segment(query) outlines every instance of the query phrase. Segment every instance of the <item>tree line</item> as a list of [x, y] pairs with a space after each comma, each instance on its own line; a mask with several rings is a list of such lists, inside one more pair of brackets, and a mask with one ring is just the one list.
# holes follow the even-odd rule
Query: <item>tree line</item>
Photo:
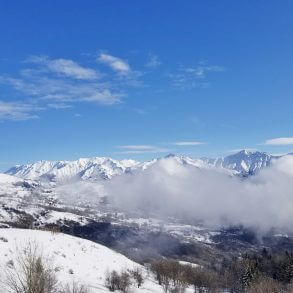
[[209, 293], [223, 292], [240, 293], [293, 293], [293, 254], [288, 252], [271, 254], [265, 249], [260, 252], [249, 254], [244, 254], [243, 256], [236, 258], [217, 269], [209, 269], [202, 266], [198, 266], [183, 264], [177, 261], [165, 259], [152, 262], [150, 266], [150, 270], [158, 283], [162, 288], [163, 292], [168, 293], [183, 293], [187, 287], [192, 287], [195, 293], [200, 293], [204, 292]]

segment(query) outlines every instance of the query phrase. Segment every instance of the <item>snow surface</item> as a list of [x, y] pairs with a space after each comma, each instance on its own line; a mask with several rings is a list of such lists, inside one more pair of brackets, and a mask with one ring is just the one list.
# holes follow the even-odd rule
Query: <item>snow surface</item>
[[[139, 292], [143, 293], [150, 292], [162, 292], [161, 288], [152, 278], [147, 272], [145, 268], [134, 262], [122, 255], [102, 245], [90, 241], [60, 233], [55, 233], [37, 230], [17, 229], [0, 229], [0, 253], [1, 275], [8, 268], [7, 264], [12, 260], [15, 264], [17, 257], [21, 251], [27, 247], [29, 243], [34, 243], [42, 252], [43, 256], [51, 260], [54, 268], [58, 268], [57, 276], [60, 284], [72, 283], [74, 281], [89, 287], [91, 293], [98, 292], [110, 292], [105, 286], [105, 275], [107, 271], [115, 270], [119, 272], [126, 269], [132, 269], [137, 267], [141, 267], [147, 277], [146, 281], [140, 289], [131, 286], [131, 292]], [[1, 293], [7, 292], [2, 289]], [[6, 277], [2, 275], [1, 280]]]
[[29, 185], [33, 184], [37, 184], [32, 182], [27, 182], [26, 181], [20, 178], [0, 173], [0, 196], [7, 195], [14, 197], [22, 197], [30, 194], [30, 191], [24, 186], [22, 185], [26, 182], [27, 186], [31, 186]]

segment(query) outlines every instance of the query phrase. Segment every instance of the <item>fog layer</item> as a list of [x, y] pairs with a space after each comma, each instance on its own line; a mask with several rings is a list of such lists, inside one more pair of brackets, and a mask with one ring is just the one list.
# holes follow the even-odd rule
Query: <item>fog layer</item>
[[139, 210], [153, 213], [159, 216], [165, 216], [178, 214], [186, 217], [203, 220], [208, 225], [220, 225], [224, 224], [235, 225], [240, 224], [265, 230], [273, 227], [293, 230], [293, 156], [287, 156], [273, 162], [271, 166], [263, 170], [256, 175], [246, 179], [230, 176], [214, 169], [199, 169], [195, 167], [180, 164], [173, 158], [162, 159], [146, 170], [138, 172], [132, 175], [124, 175], [115, 177], [105, 185], [106, 192], [115, 205], [130, 211]]

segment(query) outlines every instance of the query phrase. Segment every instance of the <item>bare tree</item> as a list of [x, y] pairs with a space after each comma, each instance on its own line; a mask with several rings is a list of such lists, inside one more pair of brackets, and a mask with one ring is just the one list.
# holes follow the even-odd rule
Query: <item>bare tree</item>
[[130, 270], [130, 274], [133, 279], [135, 282], [138, 288], [143, 284], [144, 280], [144, 275], [142, 269], [139, 267], [137, 267], [132, 270]]
[[29, 243], [26, 248], [22, 251], [18, 253], [15, 264], [9, 266], [6, 271], [6, 279], [4, 283], [7, 292], [16, 293], [53, 293], [57, 292], [57, 280], [54, 269], [52, 267], [49, 261], [44, 258], [38, 247], [36, 243]]
[[89, 292], [86, 286], [83, 285], [76, 282], [72, 282], [74, 283], [68, 284], [59, 292], [62, 293], [87, 293]]
[[132, 284], [130, 276], [128, 272], [124, 271], [122, 271], [120, 275], [119, 290], [120, 290], [124, 293], [127, 293], [129, 289], [129, 288]]
[[270, 278], [266, 277], [263, 277], [259, 278], [251, 284], [247, 291], [247, 293], [277, 293], [284, 292], [282, 289], [280, 284], [276, 281]]
[[169, 292], [184, 292], [186, 287], [188, 286], [188, 282], [187, 275], [185, 271], [187, 271], [187, 266], [181, 265], [178, 261], [170, 260], [160, 260], [152, 263], [151, 266], [151, 270], [155, 276], [158, 282], [162, 287], [165, 293]]
[[119, 290], [123, 292], [124, 293], [128, 292], [129, 287], [132, 285], [130, 274], [126, 271], [122, 271], [120, 274], [116, 271], [114, 270], [110, 272], [107, 272], [106, 275], [105, 285], [110, 291], [114, 292], [115, 290]]
[[114, 271], [108, 272], [110, 271], [106, 272], [105, 285], [111, 292], [115, 292], [114, 291], [119, 289], [119, 284], [120, 280], [119, 273], [118, 275], [117, 271], [113, 270]]

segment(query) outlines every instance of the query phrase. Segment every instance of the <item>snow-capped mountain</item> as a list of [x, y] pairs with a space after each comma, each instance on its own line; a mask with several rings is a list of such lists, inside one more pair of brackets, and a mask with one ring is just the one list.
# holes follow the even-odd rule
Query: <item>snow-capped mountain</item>
[[132, 166], [129, 170], [133, 172], [135, 170], [145, 170], [163, 160], [167, 161], [168, 160], [172, 160], [177, 163], [181, 165], [188, 165], [199, 168], [208, 168], [213, 166], [201, 159], [196, 159], [186, 156], [181, 156], [173, 154], [170, 154], [164, 157], [155, 159], [148, 161]]
[[119, 175], [127, 172], [130, 168], [140, 164], [133, 160], [122, 160], [120, 161], [109, 158], [101, 157], [96, 157], [94, 158], [83, 158], [73, 161], [40, 161], [32, 164], [22, 165], [18, 165], [8, 170], [6, 174], [15, 176], [26, 179], [54, 182], [64, 182], [76, 179], [86, 180], [109, 179], [116, 175]]
[[227, 172], [229, 174], [254, 174], [261, 169], [270, 165], [271, 160], [279, 158], [263, 152], [253, 152], [244, 150], [234, 154], [220, 158], [213, 159], [207, 158], [196, 159], [185, 156], [180, 156], [171, 154], [163, 158], [155, 159], [141, 163], [134, 160], [117, 160], [103, 157], [83, 158], [73, 161], [40, 161], [35, 163], [24, 165], [16, 165], [4, 173], [25, 179], [38, 180], [45, 182], [63, 183], [75, 180], [86, 180], [93, 181], [103, 179], [110, 179], [114, 176], [120, 175], [126, 173], [132, 173], [138, 170], [144, 170], [164, 159], [174, 160], [178, 163], [184, 165], [189, 165], [198, 168], [215, 168], [221, 171]]
[[279, 157], [262, 152], [256, 151], [254, 152], [246, 150], [243, 150], [239, 152], [225, 157], [214, 159], [204, 159], [209, 164], [211, 164], [217, 167], [223, 168], [235, 171], [236, 173], [245, 174], [254, 174], [263, 168], [269, 166], [273, 159], [277, 159]]
[[212, 165], [208, 164], [202, 159], [194, 159], [184, 156], [177, 156], [171, 154], [163, 158], [155, 159], [149, 161], [140, 163], [134, 160], [120, 160], [120, 161], [109, 158], [102, 157], [88, 158], [83, 158], [73, 161], [41, 161], [26, 165], [18, 165], [5, 172], [6, 174], [16, 176], [24, 179], [39, 180], [43, 182], [50, 182], [63, 183], [75, 180], [86, 180], [93, 181], [101, 179], [110, 179], [114, 176], [120, 175], [126, 173], [132, 173], [138, 170], [144, 170], [157, 163], [161, 160], [173, 160], [180, 164], [193, 166], [199, 168], [205, 168], [212, 167]]

